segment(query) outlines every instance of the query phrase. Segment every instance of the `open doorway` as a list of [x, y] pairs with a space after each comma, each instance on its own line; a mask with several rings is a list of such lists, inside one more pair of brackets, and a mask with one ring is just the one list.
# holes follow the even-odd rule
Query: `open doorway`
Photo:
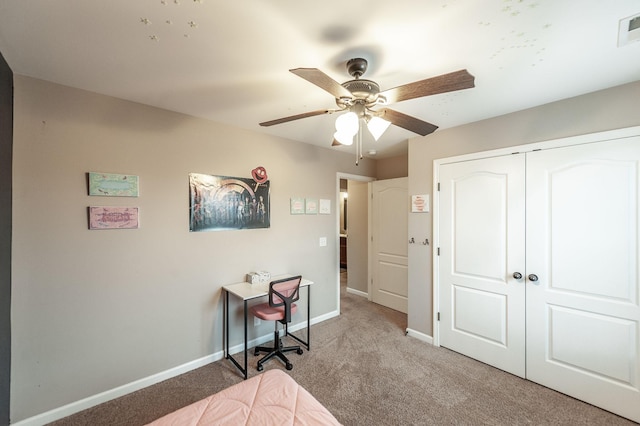
[[375, 180], [375, 178], [337, 173], [337, 194], [336, 198], [338, 208], [336, 233], [338, 244], [338, 269], [337, 273], [338, 297], [337, 306], [340, 311], [340, 295], [346, 292], [357, 294], [368, 298], [368, 281], [369, 267], [368, 263], [369, 249], [368, 239], [369, 227], [369, 195], [368, 182]]

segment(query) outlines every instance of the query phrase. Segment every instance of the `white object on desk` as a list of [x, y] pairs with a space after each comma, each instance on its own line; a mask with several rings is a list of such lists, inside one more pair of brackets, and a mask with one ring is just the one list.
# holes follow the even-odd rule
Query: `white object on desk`
[[258, 271], [256, 272], [260, 278], [260, 282], [265, 283], [270, 282], [271, 280], [271, 275], [269, 272], [265, 271]]
[[246, 281], [251, 284], [268, 283], [271, 281], [271, 275], [269, 272], [265, 271], [259, 271], [255, 272], [252, 272], [248, 274], [247, 273], [247, 277]]

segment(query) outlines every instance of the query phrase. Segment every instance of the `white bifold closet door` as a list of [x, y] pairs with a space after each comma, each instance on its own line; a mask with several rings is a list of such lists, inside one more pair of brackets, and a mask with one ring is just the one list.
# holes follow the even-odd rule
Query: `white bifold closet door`
[[439, 276], [440, 344], [500, 368], [634, 420], [640, 421], [640, 325], [639, 244], [640, 138], [635, 137], [442, 165], [439, 174], [441, 183], [439, 222], [440, 247]]
[[638, 206], [639, 186], [640, 137], [617, 141], [594, 143], [527, 153], [527, 274], [538, 275], [538, 281], [527, 283], [527, 378], [636, 421], [640, 421], [640, 313], [638, 272], [639, 218]]
[[521, 377], [525, 377], [525, 283], [512, 277], [515, 272], [525, 273], [525, 155], [521, 154], [442, 165], [440, 169], [439, 258], [439, 303], [440, 321], [439, 326], [440, 344]]

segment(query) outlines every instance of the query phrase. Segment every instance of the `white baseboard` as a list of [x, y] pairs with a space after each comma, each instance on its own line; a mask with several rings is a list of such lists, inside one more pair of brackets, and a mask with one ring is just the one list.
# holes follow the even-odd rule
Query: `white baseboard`
[[347, 293], [352, 294], [363, 297], [368, 299], [369, 296], [367, 292], [363, 292], [359, 290], [354, 289], [347, 287], [346, 290]]
[[182, 374], [223, 358], [223, 351], [215, 353], [170, 369], [135, 381], [115, 388], [83, 399], [46, 412], [11, 424], [18, 426], [41, 426], [114, 399]]
[[[10, 424], [14, 426], [42, 426], [55, 421], [103, 403], [177, 376], [224, 358], [223, 351], [219, 351], [198, 359], [115, 388], [83, 399], [20, 421]], [[248, 349], [272, 340], [273, 332], [248, 341]], [[338, 311], [334, 311], [311, 319], [311, 326], [339, 315]], [[306, 328], [308, 322], [304, 321], [289, 327], [289, 331], [294, 332]], [[242, 343], [229, 348], [229, 354], [235, 354], [244, 350]]]
[[433, 345], [433, 337], [409, 328], [406, 329], [406, 334], [411, 337], [417, 338], [417, 339], [425, 342], [429, 344]]
[[[312, 318], [311, 322], [311, 326], [312, 325], [323, 322], [327, 320], [340, 315], [338, 310], [334, 310], [336, 311], [329, 312], [321, 316]], [[296, 330], [301, 329], [303, 325], [306, 326], [306, 323], [302, 323], [302, 325], [296, 325], [295, 331]], [[294, 327], [291, 327], [292, 330], [294, 330]]]

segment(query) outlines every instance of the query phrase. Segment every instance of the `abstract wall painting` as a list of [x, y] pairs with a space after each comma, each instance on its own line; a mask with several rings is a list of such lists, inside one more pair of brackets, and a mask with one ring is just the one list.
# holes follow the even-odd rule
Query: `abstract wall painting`
[[139, 211], [138, 207], [123, 207], [101, 206], [93, 206], [89, 208], [89, 229], [93, 230], [120, 229], [135, 229], [139, 228]]
[[190, 173], [189, 178], [190, 210], [190, 225], [189, 229], [191, 232], [270, 228], [270, 181], [258, 182], [251, 178], [232, 177]]

